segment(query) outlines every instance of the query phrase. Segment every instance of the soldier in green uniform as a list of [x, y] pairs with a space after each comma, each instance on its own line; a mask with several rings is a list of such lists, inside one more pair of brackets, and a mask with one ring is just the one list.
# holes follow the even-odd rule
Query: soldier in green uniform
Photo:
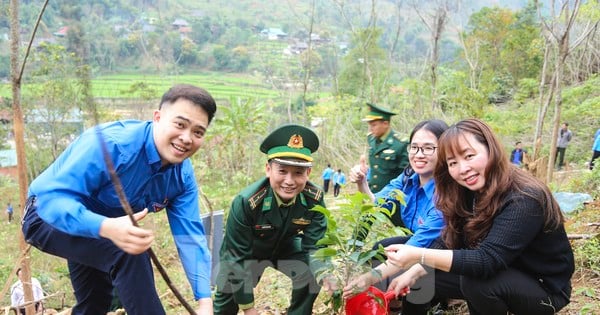
[[369, 128], [368, 142], [369, 146], [369, 187], [374, 194], [379, 191], [393, 179], [400, 175], [403, 170], [409, 164], [407, 146], [408, 148], [408, 139], [401, 137], [399, 133], [395, 131], [391, 128], [390, 121], [391, 117], [397, 114], [377, 106], [375, 104], [367, 103], [369, 110], [368, 115], [362, 120], [368, 122]]
[[253, 290], [266, 267], [273, 267], [291, 278], [293, 287], [291, 301], [287, 315], [311, 314], [313, 303], [319, 293], [320, 289], [311, 270], [310, 252], [317, 248], [316, 242], [323, 237], [326, 230], [326, 220], [321, 213], [310, 211], [315, 205], [324, 206], [323, 191], [308, 180], [312, 165], [311, 153], [315, 152], [320, 144], [315, 133], [309, 129], [298, 125], [284, 125], [275, 130], [265, 138], [260, 147], [261, 152], [267, 153], [266, 176], [242, 190], [234, 199], [228, 214], [224, 239], [220, 252], [220, 264], [217, 276], [217, 288], [214, 300], [214, 314], [235, 315], [241, 308], [245, 315], [258, 314], [254, 306], [254, 297]]

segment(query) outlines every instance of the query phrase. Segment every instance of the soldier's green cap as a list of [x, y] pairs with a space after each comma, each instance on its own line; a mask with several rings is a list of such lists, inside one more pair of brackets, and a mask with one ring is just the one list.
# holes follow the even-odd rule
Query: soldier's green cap
[[305, 167], [311, 167], [313, 159], [311, 154], [317, 150], [319, 146], [319, 140], [317, 136], [311, 129], [295, 124], [289, 124], [281, 126], [274, 130], [265, 138], [260, 146], [261, 152], [266, 153], [268, 160], [274, 160], [280, 164]]
[[366, 117], [361, 120], [367, 122], [377, 120], [383, 120], [388, 121], [392, 118], [390, 117], [397, 114], [388, 110], [377, 106], [377, 105], [370, 103], [366, 103], [369, 109], [369, 111]]

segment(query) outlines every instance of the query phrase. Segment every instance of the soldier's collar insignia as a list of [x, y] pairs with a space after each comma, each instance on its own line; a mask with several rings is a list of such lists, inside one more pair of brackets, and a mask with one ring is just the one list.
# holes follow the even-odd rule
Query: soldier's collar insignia
[[272, 197], [269, 196], [269, 197], [264, 198], [262, 210], [264, 212], [270, 211], [271, 210], [272, 202]]
[[303, 143], [303, 139], [300, 135], [296, 134], [295, 134], [291, 136], [287, 145], [287, 146], [291, 148], [300, 149], [304, 147]]

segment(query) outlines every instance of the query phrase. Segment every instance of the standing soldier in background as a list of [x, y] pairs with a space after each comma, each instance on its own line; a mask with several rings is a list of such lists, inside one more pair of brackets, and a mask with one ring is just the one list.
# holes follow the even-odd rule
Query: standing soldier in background
[[369, 108], [369, 114], [362, 120], [368, 123], [369, 165], [369, 176], [368, 180], [370, 190], [374, 193], [378, 192], [393, 179], [400, 175], [409, 162], [407, 149], [408, 145], [408, 139], [401, 138], [400, 134], [392, 129], [390, 123], [391, 116], [397, 114], [379, 107], [374, 104], [366, 103]]

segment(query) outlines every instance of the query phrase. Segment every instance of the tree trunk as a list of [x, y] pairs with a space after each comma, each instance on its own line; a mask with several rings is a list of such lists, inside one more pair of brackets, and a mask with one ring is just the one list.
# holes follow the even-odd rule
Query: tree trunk
[[[17, 157], [17, 162], [18, 180], [20, 195], [20, 202], [18, 207], [22, 218], [24, 214], [24, 206], [26, 203], [26, 193], [28, 188], [26, 158], [24, 147], [24, 121], [21, 106], [21, 75], [19, 71], [18, 59], [19, 53], [19, 18], [18, 16], [19, 4], [18, 0], [10, 0], [10, 7], [11, 43], [11, 55], [10, 57], [11, 63], [12, 95], [13, 101], [13, 122], [14, 134]], [[25, 301], [33, 301], [33, 294], [31, 286], [31, 277], [29, 255], [24, 255], [22, 261], [17, 262], [20, 266], [22, 270], [24, 297]], [[22, 253], [26, 250], [27, 246], [23, 233], [19, 232], [19, 247]], [[35, 312], [35, 304], [32, 303], [25, 308], [26, 315], [33, 315]]]

